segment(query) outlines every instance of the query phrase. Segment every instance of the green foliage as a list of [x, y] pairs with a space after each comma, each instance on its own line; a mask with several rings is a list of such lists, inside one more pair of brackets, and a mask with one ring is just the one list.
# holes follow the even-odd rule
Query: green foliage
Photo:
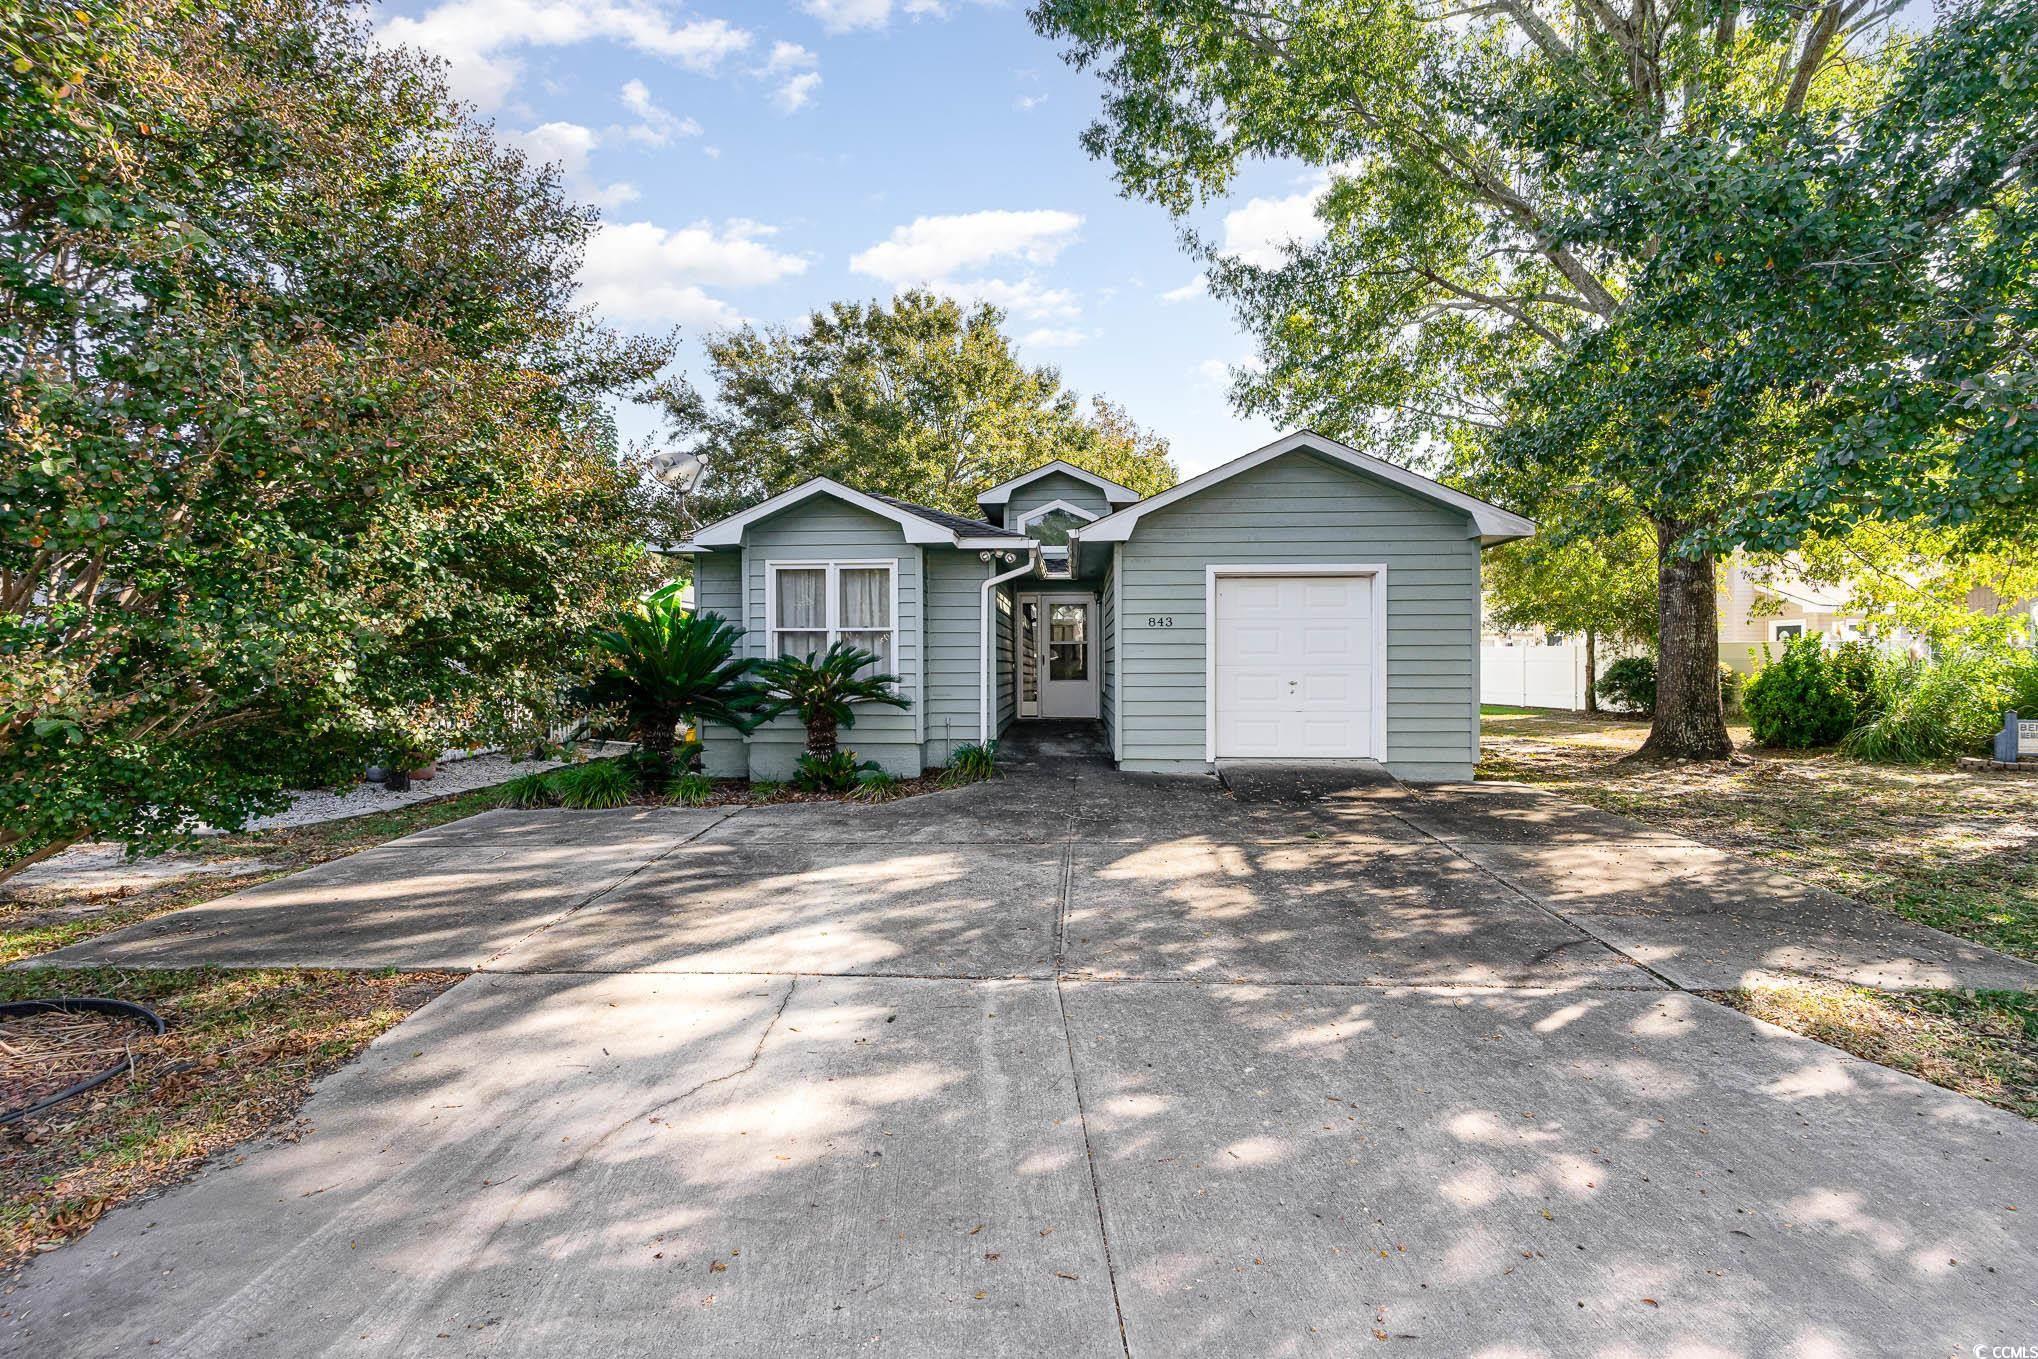
[[871, 768], [860, 771], [846, 794], [850, 800], [873, 803], [881, 803], [895, 800], [905, 794], [900, 780], [894, 775], [881, 769]]
[[735, 655], [743, 630], [714, 613], [688, 614], [681, 605], [679, 586], [666, 586], [620, 617], [614, 626], [594, 633], [594, 645], [607, 664], [596, 672], [587, 689], [592, 702], [622, 710], [641, 745], [647, 786], [660, 786], [674, 769], [690, 769], [698, 744], [685, 751], [675, 749], [677, 725], [715, 721], [747, 734], [763, 721], [765, 697], [755, 680], [759, 660]]
[[1866, 641], [1857, 639], [1845, 642], [1828, 653], [1828, 662], [1854, 705], [1854, 719], [1857, 725], [1871, 721], [1882, 712], [1883, 706], [1875, 679], [1882, 657], [1874, 645]]
[[1743, 675], [1724, 663], [1719, 664], [1722, 708], [1728, 714], [1737, 714], [1742, 712], [1744, 704], [1744, 691]]
[[838, 728], [853, 727], [858, 705], [881, 704], [907, 710], [911, 702], [897, 692], [897, 676], [877, 671], [878, 655], [844, 641], [837, 641], [821, 656], [772, 658], [759, 666], [756, 674], [764, 696], [762, 712], [771, 717], [794, 711], [807, 731], [806, 752], [824, 759], [835, 753]]
[[558, 793], [550, 771], [521, 775], [502, 784], [496, 791], [498, 806], [516, 809], [534, 809], [558, 805]]
[[664, 791], [668, 799], [681, 805], [696, 807], [706, 805], [714, 796], [714, 784], [706, 775], [696, 772], [676, 774], [666, 785]]
[[854, 750], [835, 748], [824, 754], [806, 750], [798, 759], [791, 782], [795, 788], [810, 792], [843, 792], [853, 787], [864, 774], [881, 771], [875, 761], [859, 761]]
[[1654, 710], [1657, 696], [1657, 667], [1653, 656], [1630, 656], [1618, 659], [1606, 666], [1597, 684], [1597, 690], [1601, 699], [1626, 712], [1648, 714]]
[[655, 374], [670, 346], [606, 337], [574, 309], [574, 278], [593, 217], [451, 101], [435, 64], [376, 45], [355, 6], [326, 0], [83, 0], [0, 8], [0, 364], [8, 375], [0, 432], [0, 877], [85, 835], [150, 851], [177, 844], [200, 822], [229, 827], [279, 806], [289, 782], [358, 770], [393, 723], [440, 744], [522, 744], [544, 727], [585, 655], [587, 631], [649, 583], [641, 548], [656, 498], [613, 452], [601, 414], [609, 397]]
[[783, 782], [772, 780], [753, 780], [748, 790], [752, 802], [767, 802], [777, 797], [783, 790], [784, 786]]
[[1492, 621], [1502, 629], [1541, 629], [1564, 634], [1594, 633], [1601, 642], [1653, 643], [1657, 632], [1657, 549], [1654, 531], [1638, 518], [1607, 532], [1572, 527], [1584, 516], [1545, 509], [1534, 538], [1493, 549], [1483, 557], [1482, 581]]
[[974, 497], [997, 483], [1058, 457], [1151, 495], [1177, 481], [1164, 440], [1136, 426], [1123, 409], [1097, 397], [1086, 409], [1053, 368], [1022, 365], [1001, 328], [1004, 314], [989, 305], [971, 309], [925, 292], [906, 292], [887, 302], [837, 303], [808, 317], [805, 326], [743, 327], [708, 339], [707, 354], [717, 396], [712, 407], [682, 382], [661, 389], [676, 436], [692, 440], [709, 467], [690, 509], [704, 520], [718, 518], [820, 475], [973, 518], [981, 514]]
[[952, 786], [991, 779], [996, 772], [998, 741], [992, 740], [982, 744], [967, 743], [953, 747], [948, 765], [943, 773], [943, 782]]
[[573, 810], [611, 809], [628, 805], [635, 790], [635, 781], [630, 770], [618, 760], [602, 759], [564, 767], [550, 775], [551, 785], [560, 805]]
[[1765, 647], [1765, 666], [1746, 687], [1744, 704], [1755, 740], [1764, 745], [1799, 749], [1831, 745], [1849, 734], [1855, 719], [1855, 703], [1839, 670], [1825, 652], [1821, 637], [1806, 635], [1790, 640], [1781, 658], [1770, 661]]
[[2026, 699], [2038, 700], [2038, 656], [2006, 648], [1962, 652], [1926, 661], [1902, 655], [1879, 658], [1871, 682], [1876, 713], [1846, 736], [1845, 748], [1858, 758], [1889, 763], [1917, 763], [1985, 753], [2007, 710], [2038, 711], [2038, 702], [2028, 709], [2019, 705]]

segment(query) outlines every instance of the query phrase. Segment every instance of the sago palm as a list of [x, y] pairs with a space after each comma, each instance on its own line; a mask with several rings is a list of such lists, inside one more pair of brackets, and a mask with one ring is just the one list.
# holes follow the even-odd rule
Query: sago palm
[[670, 764], [680, 722], [716, 721], [748, 734], [764, 719], [765, 696], [754, 679], [760, 660], [735, 655], [743, 631], [714, 612], [691, 614], [681, 609], [677, 587], [669, 587], [650, 596], [612, 628], [596, 632], [591, 639], [608, 662], [590, 681], [590, 695], [596, 703], [621, 707], [646, 755], [663, 767]]
[[861, 673], [881, 659], [875, 653], [838, 640], [820, 658], [783, 656], [764, 662], [757, 672], [767, 696], [767, 712], [772, 716], [789, 711], [796, 712], [806, 729], [806, 751], [823, 760], [836, 752], [838, 729], [854, 726], [856, 705], [876, 703], [906, 709], [911, 702], [896, 691], [897, 676], [883, 673]]

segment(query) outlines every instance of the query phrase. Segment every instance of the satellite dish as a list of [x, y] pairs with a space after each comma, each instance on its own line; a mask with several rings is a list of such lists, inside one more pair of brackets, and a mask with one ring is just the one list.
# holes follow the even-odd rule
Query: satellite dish
[[681, 494], [690, 493], [706, 466], [701, 458], [689, 452], [660, 451], [649, 459], [649, 471], [654, 479], [669, 489]]

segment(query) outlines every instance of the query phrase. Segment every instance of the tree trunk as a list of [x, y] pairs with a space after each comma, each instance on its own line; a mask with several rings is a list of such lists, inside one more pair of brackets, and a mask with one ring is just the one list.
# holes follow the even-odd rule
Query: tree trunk
[[649, 712], [641, 723], [638, 734], [642, 751], [654, 760], [661, 771], [669, 772], [676, 741], [677, 712], [659, 709]]
[[1586, 669], [1585, 710], [1588, 714], [1596, 714], [1600, 711], [1596, 691], [1596, 628], [1587, 628], [1585, 635], [1585, 665]]
[[807, 723], [807, 751], [819, 759], [827, 759], [835, 754], [837, 747], [837, 723], [832, 714], [818, 714]]
[[1718, 630], [1714, 557], [1710, 553], [1694, 558], [1675, 556], [1674, 546], [1690, 526], [1671, 522], [1657, 522], [1659, 632], [1656, 705], [1650, 734], [1637, 755], [1654, 759], [1726, 759], [1734, 752], [1725, 724], [1718, 670]]

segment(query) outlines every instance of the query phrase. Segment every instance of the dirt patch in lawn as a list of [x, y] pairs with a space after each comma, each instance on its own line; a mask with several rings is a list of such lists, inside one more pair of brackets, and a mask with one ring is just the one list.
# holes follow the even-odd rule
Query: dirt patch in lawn
[[2038, 781], [1963, 771], [1949, 765], [1906, 767], [1870, 765], [1830, 752], [1772, 752], [1749, 746], [1745, 729], [1734, 731], [1743, 755], [1731, 764], [1632, 765], [1620, 759], [1640, 746], [1647, 726], [1641, 721], [1502, 708], [1484, 714], [1480, 777], [1542, 784], [1582, 802], [1771, 863], [1809, 881], [1911, 919], [2019, 956], [2038, 959]]
[[36, 969], [0, 973], [0, 1000], [40, 999], [64, 994], [109, 996], [142, 1004], [164, 1017], [167, 1033], [132, 1046], [132, 1070], [41, 1115], [0, 1131], [0, 1273], [78, 1236], [112, 1207], [163, 1190], [250, 1138], [265, 1135], [292, 1141], [309, 1130], [296, 1116], [315, 1081], [460, 978], [450, 973], [349, 973], [309, 970], [221, 971], [213, 969], [138, 972], [115, 969]]

